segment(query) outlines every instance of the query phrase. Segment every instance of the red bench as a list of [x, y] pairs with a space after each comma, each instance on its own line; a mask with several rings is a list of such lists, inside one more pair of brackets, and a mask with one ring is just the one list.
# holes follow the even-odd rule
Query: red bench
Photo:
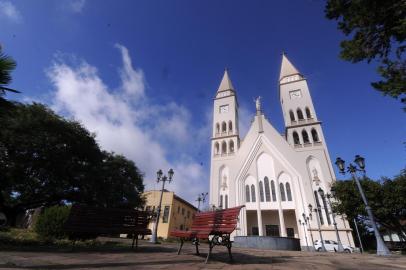
[[231, 249], [232, 243], [230, 239], [230, 234], [236, 229], [239, 213], [243, 206], [238, 206], [238, 207], [206, 212], [201, 212], [196, 214], [190, 229], [186, 231], [182, 230], [174, 230], [170, 232], [170, 236], [180, 238], [180, 246], [178, 252], [178, 256], [185, 241], [192, 241], [196, 248], [196, 254], [199, 255], [198, 244], [199, 246], [199, 240], [208, 240], [209, 244], [209, 251], [205, 263], [207, 263], [213, 248], [216, 245], [226, 246], [228, 250], [230, 260], [232, 260]]

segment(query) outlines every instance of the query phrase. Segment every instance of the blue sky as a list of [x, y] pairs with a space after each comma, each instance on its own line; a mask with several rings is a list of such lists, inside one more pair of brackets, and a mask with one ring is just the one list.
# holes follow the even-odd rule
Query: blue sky
[[405, 147], [406, 121], [399, 102], [371, 89], [370, 82], [378, 79], [374, 64], [352, 64], [339, 59], [339, 43], [344, 37], [336, 28], [336, 23], [324, 18], [324, 1], [97, 1], [84, 0], [66, 1], [18, 1], [0, 0], [0, 42], [5, 52], [16, 59], [18, 67], [13, 74], [14, 80], [11, 86], [22, 91], [20, 95], [9, 95], [8, 98], [28, 102], [33, 100], [46, 103], [60, 113], [80, 121], [92, 131], [96, 132], [98, 140], [103, 148], [121, 153], [134, 160], [146, 174], [148, 188], [159, 188], [153, 181], [155, 170], [159, 168], [166, 170], [172, 165], [175, 169], [175, 180], [169, 187], [192, 201], [200, 193], [208, 190], [208, 184], [212, 99], [219, 84], [225, 67], [229, 68], [231, 78], [237, 91], [243, 121], [242, 126], [247, 126], [254, 111], [253, 97], [262, 96], [264, 112], [275, 127], [283, 133], [283, 123], [277, 85], [282, 51], [287, 52], [288, 57], [307, 78], [317, 113], [322, 122], [332, 160], [339, 156], [349, 162], [357, 153], [366, 157], [368, 177], [395, 176], [405, 165]]

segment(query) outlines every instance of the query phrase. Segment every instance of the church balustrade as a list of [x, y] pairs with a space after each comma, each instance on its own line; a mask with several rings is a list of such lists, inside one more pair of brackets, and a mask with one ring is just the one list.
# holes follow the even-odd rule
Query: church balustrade
[[304, 143], [304, 147], [309, 147], [313, 146], [313, 144], [309, 142], [310, 143]]

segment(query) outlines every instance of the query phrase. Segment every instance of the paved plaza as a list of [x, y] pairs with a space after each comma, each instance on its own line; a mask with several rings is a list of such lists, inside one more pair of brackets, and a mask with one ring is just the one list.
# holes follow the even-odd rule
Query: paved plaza
[[205, 244], [200, 245], [201, 255], [197, 256], [193, 254], [195, 248], [189, 243], [185, 244], [181, 255], [176, 255], [177, 243], [165, 243], [157, 245], [153, 245], [145, 241], [140, 241], [140, 245], [137, 251], [132, 251], [129, 247], [113, 251], [82, 251], [78, 250], [44, 251], [0, 251], [0, 269], [118, 269], [174, 269], [178, 270], [185, 269], [299, 269], [366, 269], [370, 270], [383, 269], [406, 269], [406, 256], [396, 255], [389, 258], [385, 258], [372, 255], [305, 252], [283, 251], [271, 251], [237, 248], [233, 248], [234, 261], [229, 263], [226, 248], [222, 247], [215, 247], [213, 255], [208, 264], [203, 263], [209, 247]]

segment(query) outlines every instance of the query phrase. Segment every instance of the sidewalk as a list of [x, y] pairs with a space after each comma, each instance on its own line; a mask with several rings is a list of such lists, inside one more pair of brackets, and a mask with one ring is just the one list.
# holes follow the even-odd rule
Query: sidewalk
[[187, 242], [184, 246], [181, 255], [176, 255], [177, 245], [173, 243], [166, 243], [155, 245], [141, 240], [137, 251], [133, 251], [129, 248], [118, 251], [81, 252], [77, 251], [46, 251], [42, 252], [0, 251], [0, 269], [118, 269], [173, 269], [177, 270], [188, 269], [284, 269], [298, 269], [302, 270], [309, 269], [366, 269], [370, 270], [383, 269], [406, 269], [406, 256], [395, 255], [389, 258], [385, 258], [372, 255], [305, 252], [283, 251], [268, 251], [251, 249], [233, 248], [234, 263], [229, 263], [227, 251], [225, 247], [216, 246], [213, 250], [213, 255], [207, 265], [203, 263], [209, 247], [205, 244], [200, 245], [201, 256], [194, 255], [194, 247]]

